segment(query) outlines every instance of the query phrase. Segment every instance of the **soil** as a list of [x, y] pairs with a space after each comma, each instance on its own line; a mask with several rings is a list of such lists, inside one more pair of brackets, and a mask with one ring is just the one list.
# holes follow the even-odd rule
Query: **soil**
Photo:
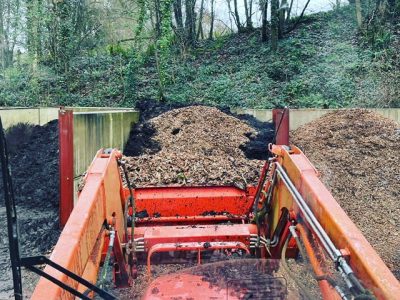
[[[11, 173], [13, 180], [19, 225], [20, 251], [22, 256], [49, 254], [59, 237], [58, 218], [58, 197], [59, 193], [58, 178], [58, 121], [53, 121], [43, 126], [35, 126], [24, 124], [19, 124], [6, 130], [6, 137], [8, 145]], [[0, 226], [4, 229], [0, 231], [0, 299], [12, 298], [13, 294], [8, 245], [6, 210], [4, 206], [3, 183], [1, 178]], [[30, 296], [37, 281], [38, 277], [28, 271], [22, 270], [24, 295]]]
[[273, 140], [272, 124], [268, 123], [257, 122], [248, 117], [240, 117], [224, 112], [218, 108], [196, 105], [170, 110], [147, 120], [143, 120], [133, 128], [131, 136], [124, 152], [131, 181], [137, 186], [184, 185], [232, 185], [243, 186], [256, 183], [262, 163], [261, 159], [265, 159], [267, 154], [267, 144]]
[[400, 124], [367, 110], [355, 109], [353, 110], [340, 110], [326, 115], [293, 131], [291, 137], [293, 144], [299, 146], [321, 174], [322, 180], [344, 210], [361, 231], [397, 278], [400, 279], [400, 233], [399, 229], [400, 221], [400, 166], [399, 162], [400, 154]]

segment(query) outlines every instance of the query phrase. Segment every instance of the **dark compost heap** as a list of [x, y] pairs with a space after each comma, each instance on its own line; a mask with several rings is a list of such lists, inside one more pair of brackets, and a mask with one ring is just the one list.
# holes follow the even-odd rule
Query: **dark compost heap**
[[[10, 164], [15, 194], [20, 233], [20, 251], [22, 256], [44, 254], [49, 253], [59, 237], [58, 220], [58, 198], [59, 192], [58, 179], [58, 121], [53, 121], [43, 126], [35, 126], [24, 124], [19, 124], [8, 129], [6, 135], [9, 151]], [[0, 232], [0, 299], [7, 299], [13, 295], [7, 231], [6, 212], [4, 205], [3, 183], [1, 178], [0, 225], [3, 229]], [[23, 271], [23, 284], [25, 296], [30, 296], [38, 277], [28, 271]]]

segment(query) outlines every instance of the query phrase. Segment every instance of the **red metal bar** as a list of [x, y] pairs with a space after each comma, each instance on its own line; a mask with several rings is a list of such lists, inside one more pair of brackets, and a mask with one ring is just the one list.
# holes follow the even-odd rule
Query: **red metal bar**
[[59, 179], [60, 193], [59, 204], [60, 224], [60, 228], [64, 227], [73, 209], [74, 201], [73, 193], [74, 189], [74, 171], [73, 164], [74, 160], [73, 155], [73, 110], [68, 110], [60, 109], [58, 117], [59, 137]]
[[290, 109], [287, 108], [283, 109], [273, 109], [272, 112], [273, 117], [273, 121], [275, 128], [276, 136], [276, 140], [275, 144], [278, 145], [289, 145], [289, 110]]
[[159, 226], [166, 225], [170, 226], [175, 224], [175, 223], [179, 224], [183, 223], [190, 224], [188, 223], [202, 224], [206, 224], [218, 222], [226, 222], [230, 221], [231, 222], [242, 223], [244, 216], [228, 215], [211, 215], [209, 216], [187, 216], [165, 217], [151, 217], [139, 219], [135, 221], [138, 226], [147, 226], [154, 225]]
[[[225, 242], [238, 241], [250, 246], [250, 238], [251, 234], [257, 234], [257, 226], [253, 224], [232, 224], [230, 225], [207, 225], [195, 226], [191, 225], [183, 226], [165, 226], [139, 227], [135, 228], [135, 239], [143, 237], [144, 239], [145, 251], [147, 251], [156, 244], [165, 243], [175, 243], [198, 242], [206, 241], [211, 242]], [[128, 227], [128, 233], [130, 230]]]
[[254, 199], [255, 187], [249, 187], [245, 190], [229, 186], [218, 186], [212, 187], [203, 186], [199, 187], [158, 187], [136, 188], [134, 194], [137, 212], [146, 210], [150, 217], [157, 216], [161, 217], [192, 216], [203, 216], [211, 214], [221, 215], [225, 213], [238, 216], [246, 215], [250, 210]]
[[205, 250], [210, 250], [233, 249], [240, 249], [244, 250], [248, 255], [250, 252], [246, 245], [241, 242], [207, 242], [207, 247], [205, 247], [206, 242], [189, 242], [187, 243], [169, 243], [157, 244], [151, 247], [148, 253], [147, 260], [147, 264], [148, 274], [151, 275], [151, 258], [154, 253], [158, 252], [181, 251], [192, 251], [197, 250], [199, 251], [198, 260], [200, 265], [200, 251]]

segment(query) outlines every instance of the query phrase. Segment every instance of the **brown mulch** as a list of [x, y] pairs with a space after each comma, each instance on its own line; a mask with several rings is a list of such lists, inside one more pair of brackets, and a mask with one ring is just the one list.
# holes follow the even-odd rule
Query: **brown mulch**
[[[247, 123], [225, 113], [216, 108], [203, 106], [189, 106], [168, 111], [147, 121], [145, 125], [153, 131], [152, 141], [153, 149], [145, 150], [141, 155], [133, 157], [126, 157], [130, 179], [136, 186], [188, 185], [230, 185], [235, 184], [240, 186], [256, 183], [262, 163], [258, 160], [248, 159], [240, 148], [256, 135], [257, 131]], [[154, 153], [153, 148], [160, 149]]]
[[400, 278], [400, 218], [400, 129], [400, 125], [395, 122], [368, 110], [358, 109], [351, 110], [340, 110], [326, 115], [295, 130], [291, 137], [293, 144], [299, 146], [321, 174], [322, 180], [345, 211], [361, 231], [398, 279]]

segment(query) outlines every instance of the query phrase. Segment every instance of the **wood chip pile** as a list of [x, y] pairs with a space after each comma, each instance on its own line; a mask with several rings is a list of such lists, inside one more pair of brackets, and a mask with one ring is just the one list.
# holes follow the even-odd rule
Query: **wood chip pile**
[[345, 211], [362, 232], [398, 279], [400, 279], [400, 218], [400, 124], [367, 110], [355, 109], [333, 112], [301, 127], [292, 133], [292, 142], [301, 148], [321, 174], [322, 180]]
[[[241, 186], [245, 183], [256, 184], [263, 161], [248, 159], [240, 148], [257, 135], [257, 131], [247, 123], [225, 113], [216, 108], [201, 106], [190, 106], [172, 110], [164, 113], [147, 121], [142, 127], [152, 131], [152, 149], [144, 149], [139, 156], [125, 158], [127, 162], [131, 182], [136, 186], [188, 185], [230, 185], [235, 184]], [[269, 141], [265, 141], [266, 148]], [[154, 151], [155, 147], [159, 151]]]

